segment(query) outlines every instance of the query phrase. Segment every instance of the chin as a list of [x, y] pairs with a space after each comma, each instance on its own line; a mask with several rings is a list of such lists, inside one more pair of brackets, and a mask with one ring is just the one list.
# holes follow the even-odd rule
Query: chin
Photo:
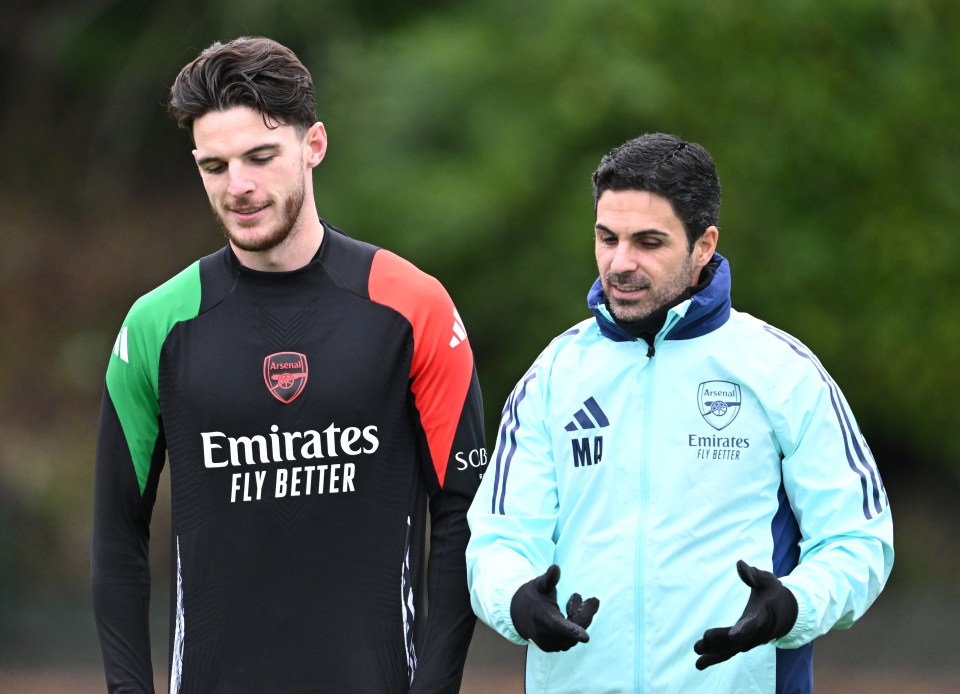
[[647, 313], [635, 306], [608, 305], [611, 314], [616, 320], [629, 323], [639, 321], [646, 317]]
[[252, 252], [257, 252], [269, 250], [279, 245], [285, 241], [290, 233], [281, 233], [275, 230], [264, 229], [258, 233], [241, 233], [245, 230], [240, 229], [239, 233], [235, 232], [230, 234], [230, 239], [233, 244], [240, 249]]

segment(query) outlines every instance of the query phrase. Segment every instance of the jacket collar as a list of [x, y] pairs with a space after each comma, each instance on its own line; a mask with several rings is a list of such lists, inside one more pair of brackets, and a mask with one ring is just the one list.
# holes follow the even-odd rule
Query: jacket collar
[[[714, 269], [713, 277], [707, 286], [669, 311], [663, 328], [658, 335], [658, 339], [681, 340], [696, 338], [717, 329], [728, 320], [731, 309], [730, 293], [731, 282], [729, 262], [716, 252], [709, 263]], [[587, 299], [588, 307], [594, 314], [601, 333], [607, 338], [618, 342], [633, 341], [637, 339], [615, 322], [606, 307], [606, 300], [599, 277], [589, 291]]]

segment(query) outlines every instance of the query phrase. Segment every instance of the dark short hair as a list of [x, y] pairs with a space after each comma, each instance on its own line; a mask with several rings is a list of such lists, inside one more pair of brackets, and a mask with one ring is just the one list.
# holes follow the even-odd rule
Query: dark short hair
[[250, 107], [261, 113], [267, 126], [292, 125], [302, 134], [316, 122], [314, 86], [310, 73], [290, 49], [268, 38], [256, 37], [241, 37], [225, 44], [215, 41], [181, 70], [171, 87], [168, 110], [181, 127], [191, 131], [195, 120], [212, 111], [221, 111], [240, 106]]
[[685, 141], [671, 134], [651, 133], [632, 139], [614, 149], [603, 157], [593, 175], [593, 194], [595, 208], [602, 193], [607, 190], [641, 190], [661, 195], [670, 201], [675, 213], [684, 225], [690, 249], [708, 227], [718, 225], [721, 194], [720, 185], [712, 157], [706, 149], [698, 144]]

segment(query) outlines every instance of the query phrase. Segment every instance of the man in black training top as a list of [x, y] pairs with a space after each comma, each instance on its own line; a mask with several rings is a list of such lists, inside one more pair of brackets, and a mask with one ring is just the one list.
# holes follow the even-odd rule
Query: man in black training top
[[[324, 157], [328, 138], [316, 118], [312, 76], [289, 49], [266, 38], [240, 38], [227, 44], [214, 43], [183, 69], [172, 86], [169, 110], [196, 143], [193, 152], [210, 204], [229, 244], [193, 264], [134, 304], [121, 328], [108, 366], [97, 449], [92, 576], [94, 606], [110, 692], [153, 692], [148, 623], [150, 517], [165, 456], [169, 459], [173, 527], [170, 692], [193, 692], [457, 692], [474, 623], [465, 576], [464, 549], [469, 536], [465, 516], [485, 462], [481, 400], [471, 347], [452, 300], [438, 282], [394, 254], [348, 237], [317, 216], [310, 172]], [[428, 505], [431, 525], [426, 585], [430, 611], [423, 610], [425, 531]]]

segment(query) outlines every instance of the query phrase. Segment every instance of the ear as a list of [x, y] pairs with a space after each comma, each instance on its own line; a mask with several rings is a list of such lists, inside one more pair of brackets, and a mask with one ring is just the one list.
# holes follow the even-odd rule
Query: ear
[[304, 144], [307, 149], [306, 160], [308, 168], [313, 168], [320, 164], [325, 155], [327, 147], [327, 138], [324, 126], [321, 122], [316, 122], [307, 132], [304, 139]]
[[695, 242], [693, 251], [694, 261], [694, 265], [698, 268], [702, 268], [710, 262], [716, 250], [719, 234], [719, 229], [715, 226], [710, 226], [704, 232], [699, 239]]

